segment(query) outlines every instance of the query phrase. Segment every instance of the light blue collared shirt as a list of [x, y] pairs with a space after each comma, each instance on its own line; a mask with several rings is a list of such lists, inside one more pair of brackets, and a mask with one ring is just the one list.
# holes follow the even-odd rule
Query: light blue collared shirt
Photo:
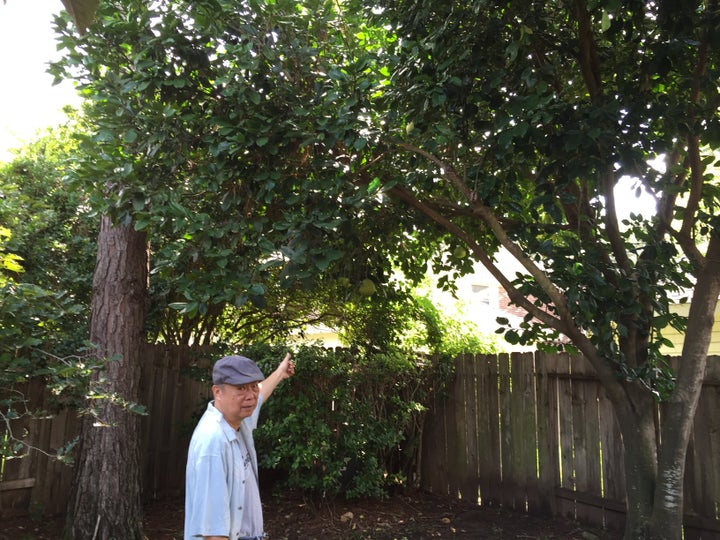
[[244, 420], [237, 431], [227, 423], [220, 412], [210, 403], [195, 429], [189, 447], [186, 471], [185, 520], [185, 540], [206, 536], [226, 536], [231, 540], [243, 537], [261, 536], [263, 532], [263, 522], [257, 475], [257, 460], [252, 431], [256, 428], [262, 399], [259, 395], [257, 407], [252, 415]]

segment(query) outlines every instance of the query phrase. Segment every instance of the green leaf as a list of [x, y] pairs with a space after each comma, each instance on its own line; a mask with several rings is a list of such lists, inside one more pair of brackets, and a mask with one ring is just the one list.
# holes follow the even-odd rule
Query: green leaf
[[605, 32], [610, 28], [611, 24], [611, 19], [607, 11], [603, 9], [602, 13], [602, 17], [601, 28], [602, 32]]
[[138, 136], [138, 134], [134, 129], [133, 131], [132, 129], [125, 132], [123, 139], [125, 143], [131, 143], [137, 140]]
[[132, 201], [134, 211], [136, 212], [140, 212], [141, 211], [145, 208], [146, 200], [145, 196], [142, 194], [136, 194], [133, 198], [133, 203]]

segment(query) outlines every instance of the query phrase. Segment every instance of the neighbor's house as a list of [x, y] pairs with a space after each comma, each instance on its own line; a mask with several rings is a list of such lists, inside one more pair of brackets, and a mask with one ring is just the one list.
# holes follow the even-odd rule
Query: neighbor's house
[[[457, 289], [455, 296], [434, 287], [430, 288], [429, 295], [435, 305], [439, 307], [444, 313], [458, 313], [462, 317], [475, 323], [481, 333], [493, 335], [500, 327], [497, 321], [499, 317], [507, 319], [512, 327], [517, 327], [522, 321], [526, 313], [523, 309], [511, 304], [506, 292], [492, 274], [480, 263], [475, 263], [473, 273], [457, 278], [455, 282]], [[522, 266], [506, 251], [502, 250], [496, 254], [495, 259], [498, 268], [510, 280], [515, 279], [517, 273], [523, 271]], [[504, 351], [509, 352], [531, 350], [535, 347], [524, 347], [510, 344], [501, 339]]]
[[[498, 326], [496, 319], [502, 317], [508, 319], [513, 326], [517, 326], [523, 319], [526, 313], [523, 309], [510, 304], [508, 295], [491, 274], [482, 265], [476, 265], [475, 272], [457, 279], [457, 296], [465, 309], [465, 314], [471, 314], [473, 319], [481, 330], [486, 333], [494, 333]], [[673, 343], [673, 347], [664, 347], [661, 352], [670, 356], [680, 356], [685, 336], [672, 328], [666, 328], [662, 334]], [[499, 267], [509, 279], [514, 279], [516, 272], [522, 271], [522, 267], [506, 252], [500, 250], [496, 259]], [[720, 355], [720, 302], [715, 311], [715, 320], [708, 355]], [[458, 302], [446, 293], [432, 292], [433, 301], [452, 309], [453, 302]], [[676, 303], [671, 305], [671, 311], [687, 316], [689, 311], [689, 303]], [[528, 350], [506, 344], [507, 351]]]
[[318, 342], [322, 344], [322, 346], [331, 349], [340, 348], [344, 346], [335, 330], [322, 324], [314, 324], [308, 326], [302, 333], [298, 332], [293, 333], [290, 337], [290, 340], [297, 343], [303, 343]]
[[[486, 332], [493, 332], [497, 325], [495, 320], [498, 316], [508, 318], [514, 327], [525, 317], [525, 310], [510, 304], [507, 294], [494, 278], [482, 267], [478, 267], [474, 274], [465, 276], [458, 281], [458, 297], [466, 299], [468, 305], [472, 306], [476, 317], [477, 324]], [[673, 343], [673, 347], [666, 347], [662, 349], [663, 354], [670, 356], [680, 356], [685, 335], [669, 327], [663, 331], [663, 336]], [[505, 252], [501, 251], [497, 259], [499, 268], [503, 270], [507, 278], [514, 279], [515, 273], [521, 271], [521, 266]], [[715, 309], [714, 323], [708, 355], [720, 355], [720, 302]], [[671, 311], [686, 316], [689, 312], [689, 304], [678, 302], [670, 306]], [[508, 346], [510, 350], [518, 350]]]
[[[667, 328], [663, 333], [664, 337], [673, 342], [673, 347], [666, 347], [662, 349], [663, 353], [669, 356], [678, 356], [681, 354], [685, 335], [671, 328]], [[708, 355], [720, 355], [720, 302], [715, 309], [711, 341], [709, 346]], [[671, 305], [671, 311], [686, 316], [688, 315], [690, 303], [679, 303]]]

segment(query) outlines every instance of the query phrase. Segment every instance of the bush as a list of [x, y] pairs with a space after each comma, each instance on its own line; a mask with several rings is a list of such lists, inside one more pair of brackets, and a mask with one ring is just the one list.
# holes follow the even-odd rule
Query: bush
[[[275, 472], [274, 476], [282, 478], [276, 488], [298, 489], [312, 494], [329, 497], [341, 494], [348, 498], [385, 496], [391, 488], [404, 486], [412, 481], [424, 412], [429, 404], [439, 365], [426, 359], [397, 352], [383, 354], [357, 355], [348, 350], [333, 351], [316, 346], [302, 346], [294, 355], [296, 375], [290, 382], [280, 385], [262, 410], [260, 425], [255, 435], [260, 467]], [[286, 349], [268, 346], [253, 346], [242, 353], [254, 359], [266, 375], [276, 368]]]

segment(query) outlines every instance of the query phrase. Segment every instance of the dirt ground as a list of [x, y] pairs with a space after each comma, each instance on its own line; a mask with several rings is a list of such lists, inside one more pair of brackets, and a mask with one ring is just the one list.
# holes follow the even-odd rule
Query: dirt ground
[[[427, 540], [436, 538], [478, 540], [524, 539], [547, 540], [555, 539], [574, 540], [619, 540], [622, 535], [600, 531], [568, 521], [541, 519], [496, 508], [482, 507], [462, 501], [451, 501], [423, 492], [410, 492], [384, 500], [342, 501], [325, 502], [319, 505], [290, 494], [282, 497], [266, 495], [263, 500], [265, 524], [271, 540]], [[183, 501], [180, 497], [151, 503], [145, 507], [145, 530], [148, 540], [182, 540]], [[0, 523], [0, 540], [59, 540], [63, 519], [9, 519]]]

